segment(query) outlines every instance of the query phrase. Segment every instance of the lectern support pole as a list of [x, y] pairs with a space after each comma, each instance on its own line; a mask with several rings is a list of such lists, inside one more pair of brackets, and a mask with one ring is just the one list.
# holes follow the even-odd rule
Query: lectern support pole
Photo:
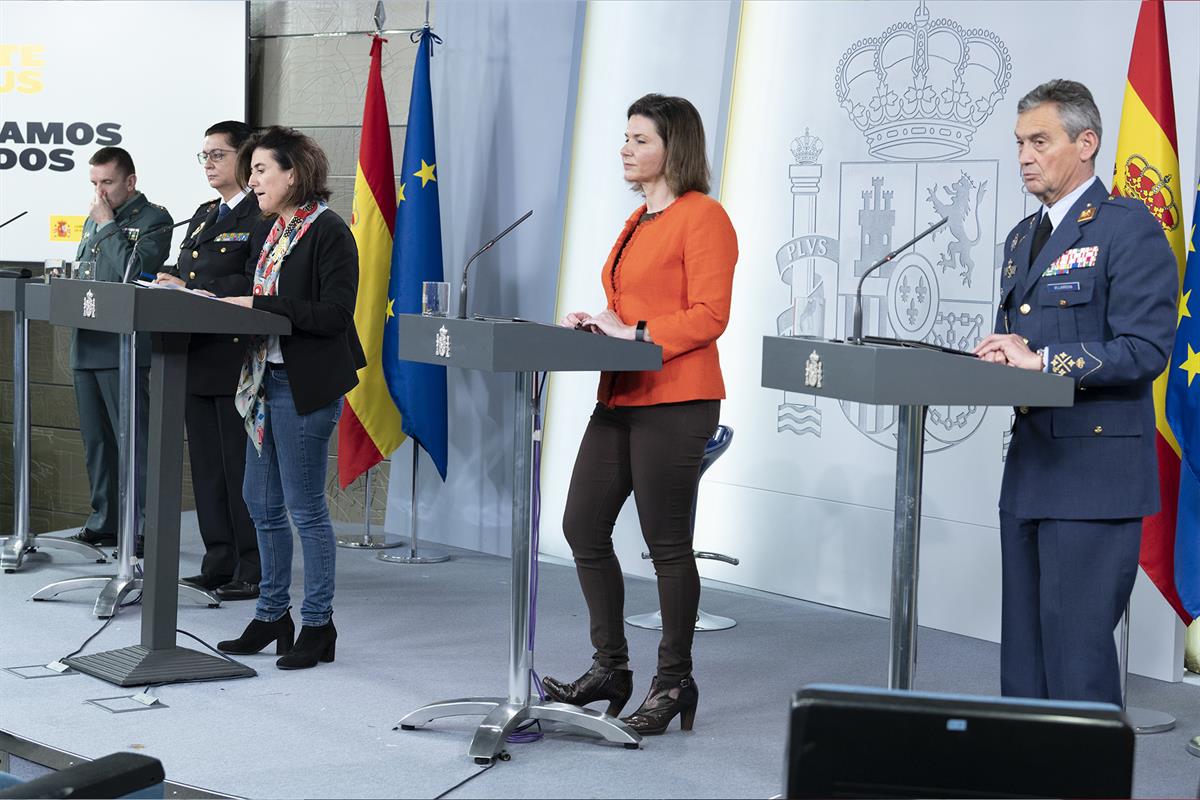
[[[188, 335], [155, 333], [151, 367], [146, 520], [146, 575], [144, 579], [140, 645], [70, 658], [65, 661], [77, 670], [121, 686], [255, 676], [255, 671], [231, 660], [176, 646], [183, 429], [181, 410], [185, 401]], [[126, 525], [132, 515], [135, 525], [121, 534], [133, 537], [136, 533], [136, 498], [135, 448], [129, 447], [127, 463], [123, 458], [128, 484], [125, 500]], [[136, 360], [131, 358], [132, 374], [129, 388], [136, 388]]]
[[912, 689], [916, 656], [918, 571], [924, 437], [926, 406], [904, 405], [898, 407], [898, 426], [890, 620], [889, 689]]
[[512, 569], [510, 611], [510, 643], [507, 698], [474, 697], [435, 702], [408, 714], [399, 721], [398, 727], [408, 731], [441, 717], [468, 715], [485, 715], [472, 740], [468, 753], [478, 764], [489, 763], [502, 751], [507, 736], [525, 721], [538, 719], [556, 722], [563, 726], [586, 730], [629, 748], [637, 748], [642, 737], [620, 721], [593, 710], [559, 703], [530, 702], [530, 691], [533, 654], [529, 640], [529, 619], [533, 554], [531, 544], [532, 461], [535, 373], [517, 371], [514, 434], [512, 519]]

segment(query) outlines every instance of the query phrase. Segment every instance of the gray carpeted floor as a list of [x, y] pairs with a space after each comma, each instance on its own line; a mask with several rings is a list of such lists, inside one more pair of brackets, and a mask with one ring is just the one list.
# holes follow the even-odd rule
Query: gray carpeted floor
[[[241, 659], [261, 672], [256, 679], [154, 689], [167, 709], [112, 715], [82, 701], [132, 692], [83, 675], [28, 681], [0, 672], [0, 729], [91, 758], [129, 747], [162, 759], [170, 780], [245, 797], [434, 797], [479, 770], [465, 754], [478, 717], [448, 719], [416, 732], [391, 731], [399, 716], [429, 701], [471, 695], [502, 695], [506, 689], [509, 562], [503, 559], [464, 552], [447, 564], [413, 567], [382, 563], [369, 551], [339, 550], [335, 619], [339, 632], [336, 663], [301, 672], [280, 672], [268, 654]], [[628, 751], [581, 736], [553, 733], [538, 743], [509, 745], [511, 757], [454, 792], [451, 797], [769, 797], [780, 792], [789, 695], [803, 684], [821, 681], [881, 686], [886, 678], [887, 621], [784, 598], [707, 586], [702, 599], [706, 610], [738, 619], [733, 630], [696, 635], [696, 675], [701, 697], [694, 733], [648, 738], [640, 751]], [[19, 573], [0, 575], [0, 667], [44, 663], [69, 653], [99, 626], [91, 611], [94, 595], [80, 591], [54, 602], [26, 602], [29, 595], [50, 581], [81, 574], [106, 574], [110, 567], [85, 563], [71, 554], [44, 551]], [[1130, 704], [1168, 711], [1180, 719], [1174, 732], [1138, 738], [1135, 784], [1137, 797], [1196, 797], [1200, 760], [1186, 754], [1185, 743], [1200, 730], [1200, 687], [1132, 677]], [[572, 568], [542, 564], [536, 667], [541, 673], [574, 679], [589, 663], [585, 610]], [[998, 647], [990, 643], [922, 628], [919, 641], [918, 689], [995, 695], [998, 685]], [[252, 603], [229, 603], [217, 610], [181, 603], [179, 626], [212, 643], [238, 634], [251, 615]], [[658, 633], [629, 628], [637, 704], [652, 674]], [[125, 608], [87, 652], [136, 644], [140, 633], [140, 607]], [[184, 515], [183, 575], [197, 571], [201, 548], [193, 514]], [[626, 596], [628, 613], [656, 608], [654, 584], [631, 578]], [[302, 586], [298, 547], [294, 587]]]

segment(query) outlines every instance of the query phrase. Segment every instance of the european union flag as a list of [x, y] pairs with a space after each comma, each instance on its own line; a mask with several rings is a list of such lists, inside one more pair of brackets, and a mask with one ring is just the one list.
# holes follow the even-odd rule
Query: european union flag
[[401, 415], [401, 429], [429, 454], [444, 481], [446, 476], [448, 443], [446, 370], [444, 366], [422, 364], [400, 360], [398, 356], [398, 313], [421, 313], [422, 281], [444, 281], [429, 63], [432, 44], [441, 40], [426, 27], [415, 35], [420, 37], [413, 79], [396, 214], [388, 295], [389, 303], [384, 331], [383, 368], [389, 391]]
[[1193, 619], [1200, 618], [1200, 253], [1200, 237], [1197, 233], [1195, 212], [1200, 212], [1200, 186], [1198, 185], [1196, 202], [1179, 306], [1179, 319], [1167, 386], [1166, 417], [1180, 445], [1181, 455], [1179, 498], [1175, 548], [1175, 583], [1180, 600], [1185, 610]]

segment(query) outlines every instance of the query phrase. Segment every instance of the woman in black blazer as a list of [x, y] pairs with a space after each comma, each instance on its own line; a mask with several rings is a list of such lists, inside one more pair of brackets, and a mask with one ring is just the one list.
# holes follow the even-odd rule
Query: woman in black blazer
[[[245, 336], [194, 333], [189, 340], [187, 394], [184, 411], [198, 524], [205, 551], [199, 574], [181, 579], [183, 583], [214, 592], [222, 601], [257, 599], [261, 572], [256, 532], [243, 498], [246, 440], [243, 418], [238, 414], [233, 400], [247, 344]], [[156, 283], [207, 291], [218, 296], [243, 295], [251, 291], [245, 267], [251, 251], [253, 232], [262, 219], [256, 196], [237, 179], [237, 152], [253, 132], [245, 122], [227, 120], [208, 127], [198, 158], [210, 187], [220, 195], [196, 209], [180, 249], [175, 272], [159, 272]]]
[[[257, 530], [262, 567], [260, 594], [254, 618], [238, 639], [219, 643], [220, 651], [237, 654], [257, 653], [274, 640], [280, 669], [299, 669], [334, 660], [336, 635], [332, 617], [336, 544], [324, 491], [329, 440], [341, 414], [344, 394], [357, 384], [357, 370], [367, 363], [353, 324], [358, 278], [357, 247], [348, 226], [326, 205], [328, 165], [324, 152], [308, 137], [292, 129], [272, 127], [251, 138], [239, 152], [238, 175], [256, 195], [262, 212], [275, 216], [274, 224], [258, 228], [252, 247], [251, 295], [223, 300], [288, 317], [293, 333], [252, 342], [244, 364], [235, 401], [249, 433], [244, 496]], [[305, 587], [301, 614], [302, 628], [293, 648], [294, 624], [289, 613], [292, 553], [291, 515], [303, 548]]]

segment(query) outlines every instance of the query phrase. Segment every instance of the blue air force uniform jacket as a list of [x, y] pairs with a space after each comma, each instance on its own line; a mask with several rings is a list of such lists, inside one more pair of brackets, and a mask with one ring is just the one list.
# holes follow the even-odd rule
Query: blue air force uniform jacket
[[1157, 221], [1140, 202], [1110, 197], [1098, 179], [1074, 204], [1031, 265], [1029, 259], [1038, 213], [1020, 222], [1007, 236], [1001, 270], [1001, 297], [995, 330], [1023, 336], [1031, 349], [1047, 348], [1048, 371], [1071, 378], [1075, 384], [1075, 406], [1067, 408], [1017, 408], [1003, 479], [999, 508], [1021, 519], [1117, 519], [1142, 517], [1158, 512], [1159, 500], [1152, 382], [1166, 367], [1174, 336], [1179, 285], [1175, 258]]

